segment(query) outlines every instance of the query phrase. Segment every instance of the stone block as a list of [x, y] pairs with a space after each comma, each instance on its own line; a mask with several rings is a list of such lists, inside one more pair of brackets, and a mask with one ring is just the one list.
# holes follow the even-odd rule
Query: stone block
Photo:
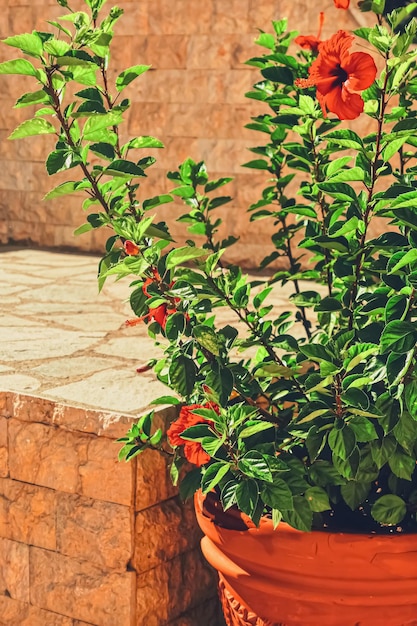
[[21, 421], [37, 422], [44, 424], [52, 424], [55, 410], [55, 402], [44, 398], [15, 393], [13, 399], [13, 417]]
[[245, 33], [248, 28], [249, 0], [230, 0], [226, 3], [222, 0], [212, 0], [213, 8], [212, 32], [225, 34], [238, 33]]
[[8, 434], [7, 418], [0, 416], [0, 477], [4, 477], [8, 476]]
[[[10, 474], [13, 479], [71, 493], [79, 493], [82, 488], [80, 465], [85, 467], [88, 446], [91, 442], [91, 436], [72, 433], [64, 430], [38, 423], [22, 422], [12, 418], [9, 423], [9, 455]], [[104, 482], [104, 474], [101, 474], [101, 481]]]
[[97, 626], [131, 626], [133, 613], [132, 599], [134, 595], [135, 574], [131, 572], [119, 573], [110, 573], [85, 561], [81, 561], [35, 547], [30, 547], [30, 601], [33, 606], [54, 612], [58, 606], [61, 614]]
[[155, 567], [197, 546], [202, 536], [196, 521], [194, 510], [191, 502], [182, 504], [177, 497], [140, 512], [136, 514], [135, 529], [135, 548], [133, 566], [139, 572], [143, 572]]
[[187, 67], [187, 61], [189, 54], [189, 39], [188, 35], [149, 35], [145, 38], [133, 38], [132, 43], [132, 58], [137, 59], [140, 64], [150, 64], [155, 69], [175, 69]]
[[25, 602], [29, 602], [29, 546], [21, 543], [4, 538], [0, 538], [0, 593], [11, 597], [11, 598]]
[[174, 496], [177, 492], [177, 488], [173, 486], [170, 474], [169, 463], [167, 457], [156, 451], [148, 450], [137, 457], [136, 476], [136, 486], [135, 511], [142, 511]]
[[56, 549], [55, 523], [56, 509], [56, 491], [8, 479], [0, 479], [0, 536], [29, 545], [34, 545], [52, 550]]
[[6, 391], [0, 391], [0, 417], [8, 418], [12, 416], [13, 412], [13, 398], [14, 394], [10, 392]]
[[187, 69], [193, 68], [201, 70], [217, 68], [222, 69], [230, 68], [234, 48], [239, 45], [239, 35], [222, 35], [208, 34], [196, 35], [194, 34], [190, 36], [187, 54]]
[[0, 595], [0, 626], [73, 626], [73, 619], [60, 615], [55, 612], [45, 611], [32, 606], [25, 602], [21, 602], [4, 595]]
[[137, 581], [137, 615], [142, 617], [142, 624], [148, 626], [164, 626], [171, 621], [178, 618], [189, 610], [203, 603], [207, 600], [214, 597], [216, 593], [217, 575], [204, 560], [199, 548], [176, 557], [170, 561], [139, 575]]
[[54, 409], [52, 417], [52, 422], [56, 425], [72, 431], [89, 433], [114, 439], [124, 436], [126, 432], [130, 427], [133, 417], [129, 415], [107, 411], [100, 411], [67, 405], [59, 403], [55, 403]]
[[187, 0], [159, 0], [152, 0], [148, 5], [148, 16], [149, 32], [154, 33], [167, 35], [172, 34], [184, 34], [210, 32], [212, 27], [213, 13], [213, 4], [212, 0], [207, 0], [203, 8], [197, 3]]
[[133, 503], [133, 483], [134, 463], [120, 463], [117, 458], [117, 449], [112, 440], [100, 438], [90, 440], [85, 461], [79, 468], [82, 495], [84, 495], [92, 498], [129, 506]]
[[132, 554], [132, 521], [129, 507], [112, 503], [95, 500], [81, 496], [63, 494], [57, 494], [57, 510], [56, 514], [57, 536], [57, 551], [67, 556], [96, 565], [104, 569], [122, 573], [125, 572]]

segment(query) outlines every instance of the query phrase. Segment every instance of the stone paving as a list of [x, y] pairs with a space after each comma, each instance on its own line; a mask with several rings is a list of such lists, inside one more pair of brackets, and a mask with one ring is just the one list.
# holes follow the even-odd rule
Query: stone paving
[[[138, 374], [136, 370], [156, 354], [153, 342], [148, 336], [145, 324], [132, 327], [125, 327], [125, 320], [132, 317], [128, 300], [130, 291], [128, 278], [117, 282], [109, 279], [99, 295], [96, 281], [98, 257], [88, 255], [61, 253], [21, 248], [3, 247], [0, 251], [0, 390], [19, 392], [55, 400], [76, 406], [128, 413], [143, 412], [153, 399], [167, 393], [168, 389], [156, 380], [152, 371]], [[278, 311], [287, 310], [290, 287], [275, 289], [272, 300]], [[221, 314], [223, 323], [234, 323], [233, 314], [226, 311]]]

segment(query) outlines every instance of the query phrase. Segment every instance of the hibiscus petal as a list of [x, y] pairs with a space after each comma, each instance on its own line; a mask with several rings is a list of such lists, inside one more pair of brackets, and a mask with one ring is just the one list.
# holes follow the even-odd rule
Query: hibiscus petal
[[342, 67], [348, 75], [348, 81], [346, 81], [346, 85], [350, 91], [358, 91], [366, 89], [371, 86], [375, 79], [377, 70], [374, 60], [369, 54], [362, 52], [355, 52], [350, 55], [347, 63]]
[[329, 111], [330, 111], [336, 114], [340, 120], [351, 120], [357, 118], [363, 112], [364, 106], [364, 101], [360, 95], [352, 93], [344, 87], [342, 89], [337, 88], [325, 96], [325, 103]]

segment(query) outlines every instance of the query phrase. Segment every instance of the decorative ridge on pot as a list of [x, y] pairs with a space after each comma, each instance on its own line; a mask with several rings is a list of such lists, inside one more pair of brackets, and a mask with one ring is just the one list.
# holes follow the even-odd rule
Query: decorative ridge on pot
[[[243, 166], [265, 178], [265, 187], [248, 210], [255, 238], [257, 221], [266, 219], [271, 231], [271, 249], [259, 266], [259, 278], [251, 279], [228, 259], [229, 248], [237, 241], [220, 217], [232, 199], [221, 191], [231, 178], [210, 179], [204, 162], [188, 159], [167, 175], [173, 191], [141, 199], [140, 182], [156, 160], [142, 150], [162, 147], [161, 141], [149, 135], [125, 139], [120, 129], [131, 104], [123, 92], [150, 67], [138, 64], [121, 71], [112, 82], [108, 71], [113, 30], [123, 11], [115, 6], [104, 14], [105, 0], [85, 0], [86, 11], [72, 11], [69, 0], [56, 0], [66, 13], [51, 24], [56, 33], [39, 31], [8, 37], [4, 42], [30, 56], [0, 63], [0, 73], [31, 76], [37, 89], [20, 97], [15, 106], [35, 105], [36, 114], [12, 132], [10, 139], [43, 135], [54, 137], [55, 147], [45, 161], [48, 173], [82, 171], [46, 194], [47, 199], [83, 192], [87, 221], [76, 233], [102, 228], [110, 233], [97, 275], [100, 289], [108, 277], [131, 277], [133, 318], [126, 325], [145, 324], [161, 353], [137, 371], [151, 369], [173, 391], [153, 403], [178, 405], [179, 413], [165, 434], [154, 421], [154, 411], [140, 417], [123, 439], [119, 458], [127, 461], [151, 447], [171, 457], [171, 474], [183, 497], [214, 491], [225, 513], [237, 506], [257, 528], [236, 532], [246, 542], [263, 536], [266, 523], [281, 547], [265, 553], [264, 572], [281, 563], [281, 549], [291, 564], [275, 583], [277, 600], [259, 607], [261, 618], [289, 626], [338, 623], [376, 625], [381, 618], [378, 605], [385, 607], [382, 626], [410, 624], [417, 610], [409, 593], [416, 575], [411, 548], [417, 529], [417, 124], [416, 3], [398, 0], [337, 0], [319, 20], [336, 20], [337, 11], [362, 11], [369, 24], [350, 32], [341, 28], [327, 39], [290, 30], [284, 18], [272, 22], [273, 33], [260, 32], [256, 42], [263, 51], [246, 62], [261, 74], [247, 97], [259, 102], [259, 113], [246, 127], [257, 132], [260, 144], [250, 149], [255, 157]], [[313, 564], [313, 570], [327, 568], [331, 602], [319, 580], [311, 588], [323, 598], [302, 603], [304, 591], [293, 574]], [[170, 233], [172, 224], [159, 218], [159, 207], [178, 198], [187, 209], [176, 221], [186, 230], [183, 244], [176, 243]], [[337, 563], [331, 557], [333, 550], [357, 571], [345, 585], [357, 595], [339, 594]], [[251, 582], [241, 597], [236, 581], [248, 578], [243, 575], [225, 584], [230, 593], [236, 592], [247, 611], [252, 610]], [[288, 310], [274, 309], [270, 292], [278, 286], [288, 290]], [[369, 575], [362, 571], [361, 551], [375, 550], [381, 543], [393, 553], [374, 552]], [[216, 315], [219, 307], [227, 307], [236, 320], [236, 327]], [[219, 528], [220, 536], [227, 537], [227, 551], [234, 545], [233, 531]], [[305, 564], [290, 548], [303, 544]], [[351, 546], [345, 555], [339, 552], [338, 540]], [[395, 597], [405, 610], [395, 617]], [[378, 562], [386, 578], [376, 576]]]

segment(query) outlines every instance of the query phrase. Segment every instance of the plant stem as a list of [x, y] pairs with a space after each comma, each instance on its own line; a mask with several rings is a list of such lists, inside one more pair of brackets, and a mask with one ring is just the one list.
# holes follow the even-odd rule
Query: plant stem
[[365, 256], [365, 250], [367, 231], [372, 217], [373, 199], [374, 191], [377, 179], [378, 162], [381, 152], [381, 142], [383, 129], [384, 117], [387, 104], [386, 93], [390, 72], [388, 66], [389, 53], [386, 54], [385, 77], [383, 87], [381, 91], [379, 110], [377, 121], [377, 130], [374, 157], [371, 164], [371, 181], [368, 187], [368, 193], [366, 207], [363, 217], [364, 229], [359, 242], [359, 250], [356, 259], [354, 280], [350, 295], [349, 309], [350, 313], [349, 318], [349, 330], [353, 330], [354, 318], [354, 305], [358, 294], [359, 284]]
[[[70, 127], [62, 111], [59, 96], [54, 87], [52, 81], [52, 76], [55, 71], [53, 67], [46, 67], [45, 70], [48, 81], [48, 86], [43, 86], [54, 102], [52, 105], [66, 137], [66, 141], [76, 154], [78, 152], [78, 148], [72, 138], [70, 131]], [[98, 186], [97, 182], [88, 169], [85, 163], [84, 164], [81, 160], [79, 164], [85, 176], [91, 185], [95, 198], [99, 201], [108, 216], [110, 213], [110, 209]]]

